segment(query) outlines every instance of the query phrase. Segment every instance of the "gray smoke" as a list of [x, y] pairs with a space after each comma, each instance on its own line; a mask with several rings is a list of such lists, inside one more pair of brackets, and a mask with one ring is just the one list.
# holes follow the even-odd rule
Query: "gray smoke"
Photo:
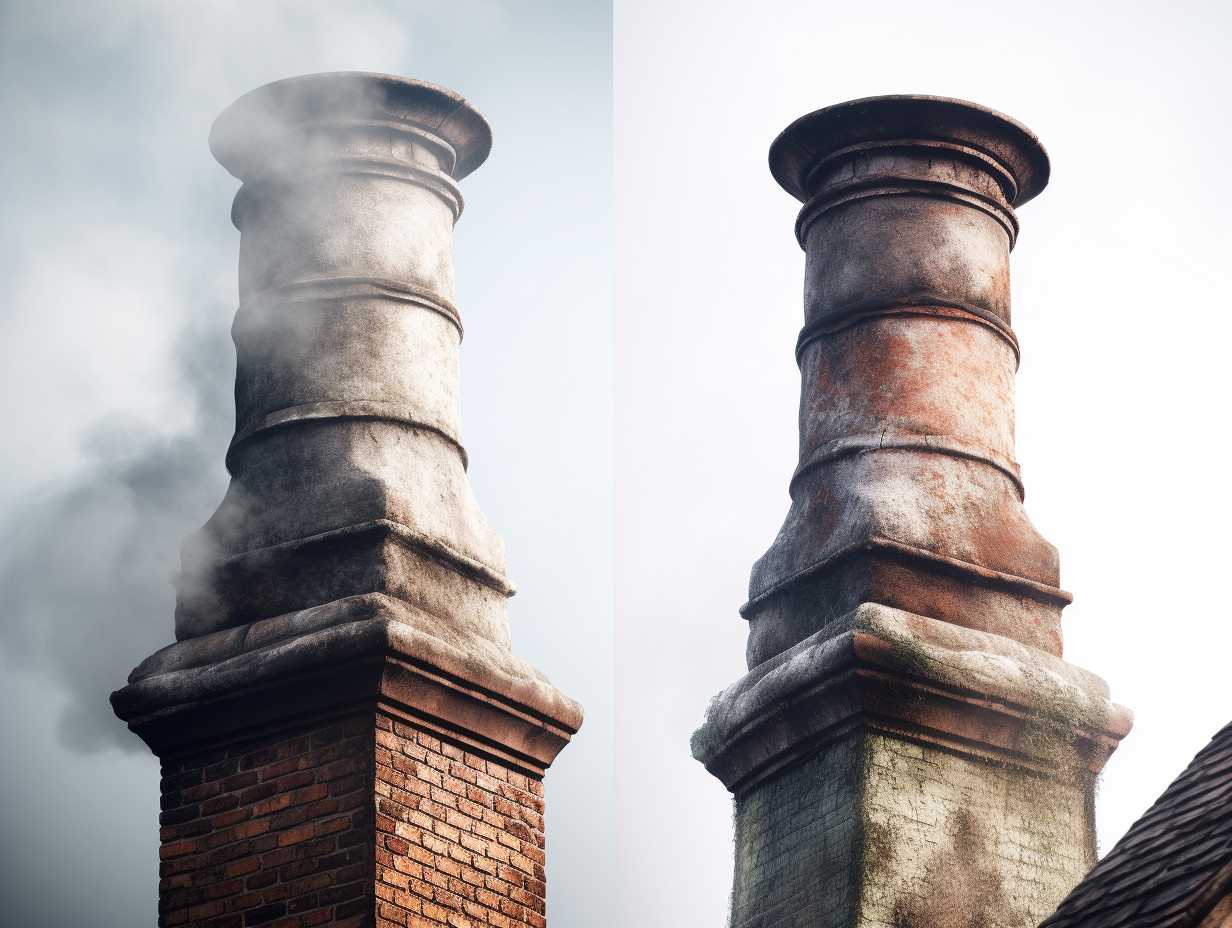
[[92, 425], [84, 439], [82, 476], [50, 488], [5, 514], [0, 530], [8, 540], [0, 566], [0, 584], [6, 604], [6, 622], [0, 626], [0, 647], [13, 659], [40, 667], [66, 687], [70, 698], [61, 721], [60, 733], [65, 746], [87, 752], [111, 745], [130, 750], [146, 750], [112, 714], [105, 695], [122, 684], [134, 661], [171, 641], [172, 580], [178, 565], [180, 540], [207, 517], [221, 495], [226, 477], [221, 461], [234, 419], [226, 369], [235, 362], [226, 327], [226, 307], [203, 307], [178, 336], [175, 355], [186, 401], [182, 413], [195, 427], [172, 437], [153, 434], [139, 421], [117, 417]]
[[0, 311], [0, 337], [10, 349], [0, 373], [0, 389], [16, 400], [3, 443], [7, 477], [0, 491], [0, 602], [0, 660], [54, 682], [68, 698], [58, 734], [69, 750], [144, 749], [111, 714], [107, 699], [141, 658], [173, 640], [174, 586], [181, 544], [216, 508], [226, 486], [223, 458], [233, 425], [234, 352], [228, 334], [234, 305], [236, 234], [227, 217], [235, 182], [211, 157], [205, 140], [213, 117], [240, 93], [269, 80], [306, 70], [394, 60], [410, 47], [406, 27], [377, 2], [357, 4], [332, 22], [324, 4], [275, 2], [251, 6], [228, 2], [199, 7], [138, 1], [118, 5], [89, 2], [5, 4], [0, 11], [0, 78], [4, 79], [3, 117], [12, 130], [0, 174], [7, 215], [0, 225], [0, 271], [11, 285]]
[[[180, 546], [216, 509], [227, 486], [223, 458], [234, 424], [234, 352], [227, 330], [236, 307], [224, 297], [234, 292], [236, 233], [225, 219], [234, 183], [208, 153], [205, 136], [219, 106], [189, 99], [200, 76], [162, 88], [186, 113], [142, 99], [140, 73], [159, 64], [138, 55], [123, 73], [125, 111], [116, 111], [117, 99], [97, 89], [46, 98], [44, 110], [27, 106], [28, 130], [20, 135], [33, 150], [44, 139], [46, 114], [60, 115], [58, 133], [78, 133], [103, 162], [132, 159], [180, 163], [179, 173], [123, 176], [100, 189], [91, 171], [57, 175], [65, 187], [40, 191], [48, 208], [34, 211], [51, 247], [42, 253], [28, 247], [11, 227], [13, 275], [31, 284], [10, 309], [15, 318], [34, 317], [32, 337], [45, 346], [63, 335], [37, 322], [38, 302], [65, 299], [64, 266], [82, 299], [101, 329], [113, 321], [122, 335], [99, 360], [125, 369], [139, 352], [148, 358], [115, 408], [94, 410], [88, 384], [79, 384], [65, 409], [45, 410], [78, 435], [60, 456], [75, 461], [64, 473], [31, 478], [31, 490], [0, 510], [0, 529], [8, 541], [0, 551], [0, 589], [7, 613], [0, 631], [0, 658], [6, 657], [59, 682], [69, 697], [58, 733], [67, 749], [89, 752], [113, 745], [129, 751], [145, 749], [111, 713], [106, 695], [122, 685], [135, 662], [173, 640], [174, 580], [180, 572]], [[291, 133], [304, 114], [266, 110], [235, 130], [243, 137]], [[110, 21], [116, 56], [129, 56], [139, 34], [122, 13]], [[99, 199], [83, 230], [57, 239], [59, 221], [78, 222], [82, 200]], [[375, 102], [341, 97], [364, 92], [358, 85], [342, 85], [333, 106], [355, 108]], [[24, 29], [53, 41], [50, 22], [30, 11]], [[111, 125], [94, 125], [90, 105], [111, 107], [117, 121]], [[183, 184], [189, 164], [210, 171], [206, 184]], [[152, 228], [174, 236], [153, 252], [143, 250]], [[165, 137], [145, 140], [131, 128], [149, 119]], [[297, 215], [293, 207], [281, 218], [284, 223], [320, 223], [320, 216]], [[152, 400], [154, 415], [133, 412], [133, 394]], [[318, 155], [310, 141], [291, 150], [309, 161]], [[86, 4], [86, 22], [98, 12]]]

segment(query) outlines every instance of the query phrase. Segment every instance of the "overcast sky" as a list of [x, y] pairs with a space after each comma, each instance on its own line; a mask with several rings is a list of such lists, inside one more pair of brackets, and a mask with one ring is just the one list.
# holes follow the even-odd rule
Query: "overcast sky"
[[587, 707], [587, 724], [547, 778], [550, 919], [555, 928], [722, 925], [732, 876], [730, 797], [687, 753], [708, 698], [742, 674], [746, 626], [738, 615], [751, 567], [782, 524], [795, 457], [798, 374], [791, 351], [801, 321], [802, 257], [791, 232], [797, 204], [769, 178], [765, 150], [778, 131], [801, 113], [849, 98], [896, 91], [960, 96], [1003, 110], [1036, 130], [1053, 156], [1053, 184], [1025, 209], [1013, 262], [1014, 324], [1024, 351], [1018, 379], [1018, 447], [1032, 520], [1061, 551], [1063, 585], [1077, 597], [1064, 616], [1067, 658], [1104, 676], [1138, 723], [1105, 772], [1097, 815], [1106, 850], [1232, 713], [1226, 669], [1232, 623], [1220, 596], [1232, 495], [1225, 477], [1232, 240], [1225, 161], [1232, 144], [1232, 21], [1219, 3], [1121, 4], [712, 3], [630, 0], [604, 2], [217, 0], [210, 2], [4, 0], [0, 4], [0, 196], [0, 266], [9, 290], [0, 307], [0, 388], [7, 399], [0, 487], [0, 701], [0, 828], [6, 836], [0, 890], [13, 924], [131, 928], [155, 922], [157, 762], [112, 716], [105, 700], [136, 661], [170, 640], [177, 546], [216, 506], [226, 485], [222, 459], [232, 426], [230, 327], [238, 237], [228, 218], [235, 182], [210, 158], [205, 139], [213, 117], [239, 94], [277, 77], [336, 68], [384, 71], [431, 80], [459, 90], [489, 117], [496, 137], [491, 161], [463, 183], [468, 206], [457, 233], [458, 302], [468, 327], [463, 353], [464, 429], [478, 501], [505, 539], [518, 594], [509, 607], [516, 650]]
[[1227, 158], [1232, 146], [1232, 14], [1223, 3], [837, 3], [821, 2], [715, 3], [627, 0], [616, 6], [617, 324], [617, 754], [622, 883], [641, 894], [643, 926], [723, 925], [732, 873], [730, 800], [722, 785], [688, 756], [688, 740], [710, 696], [742, 675], [746, 625], [739, 615], [752, 563], [767, 549], [788, 510], [787, 484], [795, 464], [799, 378], [792, 352], [802, 317], [803, 258], [791, 231], [798, 204], [774, 183], [765, 164], [769, 143], [792, 119], [824, 105], [880, 93], [928, 93], [969, 99], [1009, 113], [1037, 131], [1053, 158], [1051, 187], [1019, 212], [1023, 230], [1012, 259], [1014, 325], [1024, 352], [1017, 383], [1018, 447], [1033, 522], [1060, 550], [1063, 584], [1076, 598], [1063, 616], [1067, 659], [1101, 674], [1137, 717], [1135, 729], [1108, 765], [1098, 799], [1099, 842], [1106, 851], [1232, 714], [1227, 660], [1232, 638], [1232, 610], [1222, 602], [1232, 500], [1227, 474], [1232, 274]]
[[139, 659], [172, 640], [173, 572], [180, 540], [214, 511], [225, 486], [223, 455], [233, 426], [230, 322], [235, 309], [238, 236], [228, 217], [237, 183], [210, 156], [206, 141], [212, 119], [237, 96], [265, 82], [298, 73], [345, 69], [383, 71], [442, 83], [465, 95], [490, 119], [495, 139], [491, 161], [462, 183], [467, 206], [456, 236], [457, 293], [467, 335], [463, 351], [463, 429], [479, 504], [506, 541], [511, 575], [520, 592], [509, 604], [515, 649], [586, 706], [587, 724], [547, 777], [550, 914], [557, 926], [595, 924], [586, 913], [614, 909], [613, 826], [612, 792], [611, 151], [610, 4], [402, 0], [239, 2], [6, 0], [0, 7], [0, 104], [6, 139], [0, 150], [0, 267], [9, 291], [0, 308], [0, 389], [7, 400], [2, 445], [0, 584], [5, 605], [0, 627], [0, 783], [0, 829], [6, 836], [0, 888], [8, 924], [132, 928], [156, 921], [158, 776], [155, 758], [112, 715], [106, 698]]

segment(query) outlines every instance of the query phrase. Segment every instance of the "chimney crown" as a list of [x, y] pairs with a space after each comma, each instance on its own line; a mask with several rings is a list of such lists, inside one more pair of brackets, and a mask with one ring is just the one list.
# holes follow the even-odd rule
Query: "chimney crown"
[[369, 72], [340, 72], [303, 75], [276, 81], [244, 94], [215, 119], [208, 142], [216, 159], [234, 176], [244, 181], [268, 169], [271, 156], [283, 156], [290, 149], [300, 148], [300, 157], [309, 158], [319, 143], [338, 131], [367, 128], [384, 131], [392, 150], [393, 133], [412, 136], [435, 154], [438, 169], [456, 181], [468, 176], [486, 160], [492, 145], [492, 132], [484, 116], [458, 93], [428, 82]]
[[874, 148], [903, 148], [940, 146], [996, 174], [1009, 207], [1018, 207], [1040, 193], [1048, 183], [1050, 168], [1048, 155], [1036, 135], [1019, 122], [990, 108], [958, 99], [925, 95], [888, 95], [862, 98], [819, 109], [795, 120], [772, 143], [769, 154], [770, 171], [781, 186], [802, 203], [812, 198], [824, 184], [826, 176], [852, 154]]

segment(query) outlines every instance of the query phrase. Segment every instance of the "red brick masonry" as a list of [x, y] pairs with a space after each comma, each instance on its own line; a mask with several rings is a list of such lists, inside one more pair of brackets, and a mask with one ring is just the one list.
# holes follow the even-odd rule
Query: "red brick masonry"
[[542, 782], [462, 749], [421, 728], [377, 711], [235, 743], [205, 753], [163, 758], [159, 925], [201, 928], [360, 926], [545, 926]]

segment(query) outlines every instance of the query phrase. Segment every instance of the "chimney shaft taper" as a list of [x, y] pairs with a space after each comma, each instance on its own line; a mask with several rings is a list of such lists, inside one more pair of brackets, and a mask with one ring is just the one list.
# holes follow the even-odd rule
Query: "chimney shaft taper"
[[510, 593], [502, 543], [482, 518], [468, 483], [458, 418], [458, 356], [463, 327], [454, 300], [451, 243], [462, 200], [457, 183], [486, 159], [491, 140], [487, 123], [460, 96], [432, 85], [379, 75], [326, 73], [276, 82], [244, 96], [218, 118], [209, 141], [218, 160], [243, 182], [232, 211], [241, 239], [236, 344], [236, 431], [226, 458], [233, 480], [216, 514], [185, 546], [176, 605], [176, 642], [144, 660], [112, 699], [114, 709], [163, 761], [159, 924], [233, 926], [273, 923], [328, 926], [501, 924], [543, 928], [546, 892], [542, 776], [581, 723], [581, 708], [512, 653], [504, 604]]
[[481, 164], [491, 147], [490, 131], [482, 116], [456, 95], [430, 85], [366, 76], [321, 75], [270, 84], [241, 98], [215, 122], [210, 146], [222, 164], [243, 182], [231, 214], [240, 233], [240, 306], [233, 329], [237, 351], [236, 432], [226, 458], [233, 480], [222, 505], [200, 534], [187, 543], [177, 611], [177, 635], [181, 639], [361, 593], [384, 592], [508, 648], [504, 601], [512, 591], [505, 577], [504, 545], [479, 512], [466, 477], [459, 419], [458, 358], [463, 326], [454, 302], [452, 231], [463, 204], [456, 182]]
[[1019, 346], [1010, 325], [1008, 257], [1019, 229], [1014, 209], [1040, 192], [1048, 180], [1048, 157], [1032, 133], [1003, 115], [957, 100], [902, 96], [864, 99], [820, 110], [794, 122], [770, 148], [771, 172], [803, 204], [795, 230], [806, 255], [805, 322], [796, 350], [802, 378], [799, 463], [791, 482], [791, 509], [777, 539], [754, 567], [747, 601], [749, 674], [714, 699], [693, 742], [694, 755], [735, 794], [737, 847], [731, 925], [1034, 926], [1093, 863], [1093, 779], [1130, 724], [1098, 678], [1061, 660], [1060, 612], [1070, 597], [1060, 589], [1057, 553], [1032, 527], [1022, 507], [1023, 485], [1014, 458], [1013, 389]]

